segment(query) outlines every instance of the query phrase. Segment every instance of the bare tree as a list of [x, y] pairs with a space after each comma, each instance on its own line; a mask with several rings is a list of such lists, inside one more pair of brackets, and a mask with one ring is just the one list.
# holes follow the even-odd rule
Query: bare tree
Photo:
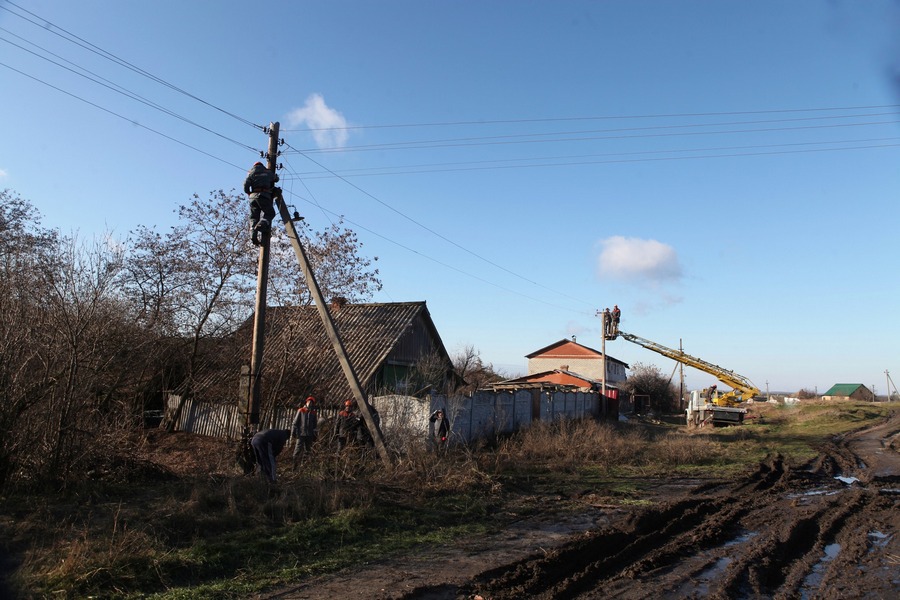
[[678, 390], [656, 365], [638, 363], [634, 363], [631, 368], [631, 374], [622, 387], [631, 395], [644, 395], [649, 396], [651, 406], [654, 410], [662, 412], [671, 412], [677, 409]]
[[481, 357], [480, 352], [472, 345], [465, 345], [453, 358], [454, 371], [461, 381], [459, 390], [468, 393], [492, 384], [508, 378], [495, 369], [492, 363], [485, 363]]
[[[378, 257], [370, 259], [362, 255], [363, 246], [355, 232], [344, 227], [342, 222], [334, 223], [328, 228], [320, 232], [313, 231], [305, 221], [298, 221], [295, 225], [313, 268], [317, 282], [325, 298], [341, 297], [350, 302], [368, 301], [382, 287], [378, 269], [372, 266]], [[283, 305], [307, 306], [312, 303], [309, 287], [300, 270], [292, 247], [284, 231], [277, 227], [272, 235], [271, 250], [269, 299], [271, 303]]]
[[[183, 399], [189, 395], [202, 363], [203, 341], [231, 335], [251, 316], [255, 300], [257, 252], [251, 244], [247, 224], [247, 202], [243, 194], [218, 190], [203, 199], [195, 195], [190, 203], [178, 207], [179, 223], [166, 234], [157, 233], [154, 228], [140, 227], [133, 232], [132, 252], [127, 261], [124, 285], [131, 303], [146, 328], [179, 344], [184, 353], [181, 389]], [[337, 224], [318, 234], [301, 223], [298, 228], [324, 294], [328, 297], [338, 295], [355, 300], [366, 300], [381, 286], [377, 269], [371, 269], [371, 262], [360, 254], [361, 245], [355, 233]], [[285, 305], [309, 305], [311, 298], [286, 235], [277, 227], [273, 230], [267, 303]], [[179, 406], [167, 419], [167, 428], [173, 427], [181, 411]], [[279, 372], [279, 365], [271, 364], [269, 368]]]

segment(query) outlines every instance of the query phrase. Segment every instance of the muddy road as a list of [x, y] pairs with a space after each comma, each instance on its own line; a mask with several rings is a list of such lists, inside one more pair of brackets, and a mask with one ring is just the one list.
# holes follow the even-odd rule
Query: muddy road
[[884, 424], [826, 443], [817, 459], [800, 468], [790, 468], [778, 457], [771, 458], [748, 477], [732, 482], [670, 482], [659, 490], [666, 499], [649, 508], [631, 511], [595, 505], [578, 517], [555, 523], [535, 521], [519, 523], [493, 539], [475, 541], [316, 580], [262, 597], [271, 598], [386, 598], [407, 600], [544, 598], [548, 599], [743, 598], [900, 598], [900, 414]]

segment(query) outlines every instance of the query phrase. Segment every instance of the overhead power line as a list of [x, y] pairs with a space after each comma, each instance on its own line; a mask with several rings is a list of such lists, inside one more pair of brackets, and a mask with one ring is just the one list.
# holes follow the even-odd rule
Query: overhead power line
[[[255, 148], [231, 138], [198, 123], [139, 95], [92, 72], [31, 42], [26, 42], [84, 71], [84, 73], [41, 55], [1, 36], [0, 40], [18, 48], [48, 62], [86, 79], [92, 82], [171, 116], [191, 125], [251, 151], [256, 152]], [[0, 30], [22, 39], [21, 37], [1, 27]]]
[[[517, 296], [555, 308], [586, 316], [592, 316], [594, 312], [582, 311], [549, 302], [544, 299], [528, 295], [504, 286], [464, 270], [458, 267], [423, 253], [396, 240], [375, 231], [363, 225], [325, 208], [317, 202], [313, 202], [289, 191], [289, 194], [306, 202], [360, 230], [364, 231], [404, 250], [412, 253], [436, 264], [496, 288]], [[570, 297], [572, 299], [593, 306], [590, 302]]]
[[[549, 156], [419, 164], [342, 170], [339, 174], [344, 177], [364, 177], [455, 172], [539, 168], [622, 163], [653, 162], [785, 154], [797, 154], [836, 151], [847, 151], [898, 146], [891, 143], [878, 144], [874, 142], [890, 142], [900, 140], [896, 135], [890, 137], [776, 144], [714, 147], [572, 155]], [[293, 177], [304, 179], [319, 179], [334, 178], [335, 174], [319, 171], [292, 173]], [[714, 154], [678, 156], [647, 156], [655, 155], [699, 152], [730, 152], [726, 154]], [[796, 149], [800, 146], [821, 146], [839, 144], [866, 144], [833, 148], [810, 148]], [[796, 148], [792, 150], [774, 150], [766, 152], [761, 151], [768, 148]], [[573, 160], [612, 157], [604, 160]], [[737, 153], [736, 150], [756, 150], [760, 151]], [[646, 158], [628, 158], [642, 156]], [[551, 162], [538, 162], [534, 161], [555, 161]]]
[[[325, 153], [424, 149], [525, 144], [596, 141], [604, 140], [656, 138], [783, 132], [896, 124], [900, 122], [900, 118], [872, 122], [850, 123], [836, 123], [804, 126], [753, 128], [712, 131], [685, 131], [674, 133], [665, 132], [581, 137], [564, 137], [548, 138], [548, 136], [573, 136], [594, 133], [624, 133], [628, 132], [679, 129], [718, 126], [724, 125], [761, 124], [776, 122], [788, 122], [813, 119], [790, 119], [774, 121], [752, 121], [748, 122], [672, 125], [636, 128], [620, 128], [597, 130], [525, 134], [412, 141], [334, 148], [292, 149], [298, 153]], [[894, 113], [879, 113], [871, 115], [854, 115], [826, 118], [855, 118], [870, 116], [882, 116]]]
[[634, 115], [609, 115], [570, 117], [488, 120], [453, 121], [397, 124], [355, 125], [349, 125], [338, 127], [282, 129], [281, 132], [303, 132], [326, 131], [338, 129], [354, 130], [377, 129], [390, 129], [457, 126], [477, 126], [503, 124], [518, 124], [612, 120], [622, 120], [726, 116], [799, 113], [856, 110], [867, 110], [900, 109], [900, 104], [890, 104], [886, 105], [874, 105], [831, 107], [822, 107], [744, 111], [673, 113], [644, 114]]
[[87, 104], [130, 123], [197, 152], [241, 170], [245, 170], [244, 168], [214, 155], [143, 124], [75, 94], [56, 86], [0, 61], [0, 65], [17, 73]]
[[[588, 302], [563, 293], [556, 288], [546, 286], [511, 270], [487, 258], [449, 238], [399, 210], [318, 162], [302, 153], [299, 154], [322, 169], [330, 173], [351, 187], [422, 229], [487, 264], [535, 286], [576, 301], [592, 305]], [[292, 148], [290, 144], [286, 143], [287, 147]]]
[[30, 11], [10, 0], [6, 0], [5, 4], [9, 5], [43, 22], [39, 23], [13, 11], [3, 4], [0, 4], [0, 8], [40, 28], [45, 29], [67, 41], [145, 77], [233, 118], [243, 123], [260, 130], [265, 130], [264, 126], [256, 124], [251, 121], [224, 109], [193, 94], [188, 92], [172, 83], [161, 78], [74, 34], [44, 18]]

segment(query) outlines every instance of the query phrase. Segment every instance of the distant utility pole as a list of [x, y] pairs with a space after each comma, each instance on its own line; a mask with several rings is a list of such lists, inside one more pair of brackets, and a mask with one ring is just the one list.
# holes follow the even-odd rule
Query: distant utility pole
[[[685, 388], [684, 383], [683, 366], [683, 362], [678, 361], [680, 379], [679, 392], [679, 410], [683, 410], [685, 408], [684, 395]], [[682, 338], [679, 338], [679, 350], [683, 355], [683, 342]]]
[[601, 312], [601, 325], [602, 329], [601, 342], [602, 367], [601, 384], [601, 390], [602, 404], [601, 409], [605, 419], [607, 402], [606, 398], [607, 390], [607, 363], [605, 347], [607, 327], [606, 314], [605, 312]]

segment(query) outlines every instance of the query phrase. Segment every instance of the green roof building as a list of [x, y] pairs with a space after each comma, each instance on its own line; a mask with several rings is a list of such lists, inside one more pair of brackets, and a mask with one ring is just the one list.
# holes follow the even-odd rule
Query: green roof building
[[822, 398], [827, 400], [836, 399], [851, 399], [861, 401], [874, 401], [874, 394], [864, 384], [836, 384], [823, 394]]

